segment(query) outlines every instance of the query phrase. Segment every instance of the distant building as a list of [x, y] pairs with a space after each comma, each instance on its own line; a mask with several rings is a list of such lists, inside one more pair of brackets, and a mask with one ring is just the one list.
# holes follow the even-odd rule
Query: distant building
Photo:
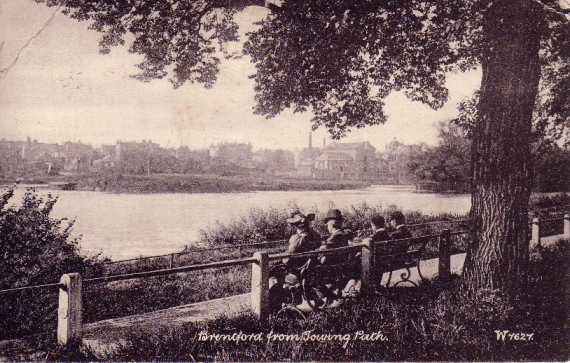
[[399, 184], [413, 184], [407, 165], [410, 159], [413, 155], [421, 150], [422, 146], [414, 145], [404, 145], [395, 139], [387, 144], [385, 151], [377, 153], [377, 180], [384, 183]]
[[23, 160], [34, 161], [38, 160], [45, 156], [49, 156], [55, 158], [63, 157], [63, 151], [61, 146], [57, 144], [39, 143], [35, 140], [31, 141], [32, 140], [28, 137], [27, 141], [22, 145], [21, 157]]
[[77, 142], [65, 142], [63, 146], [64, 160], [64, 170], [69, 171], [88, 170], [92, 165], [94, 158], [94, 151], [92, 146], [88, 144], [84, 144], [79, 141]]
[[255, 152], [252, 156], [252, 160], [255, 166], [256, 167], [264, 171], [288, 171], [294, 169], [294, 157], [293, 152], [279, 149], [277, 150], [263, 149]]
[[180, 146], [176, 151], [175, 155], [177, 159], [182, 160], [191, 160], [199, 162], [208, 162], [210, 158], [210, 153], [208, 149], [203, 149], [191, 150], [186, 146]]
[[375, 149], [367, 140], [366, 142], [348, 143], [333, 143], [327, 146], [323, 153], [315, 159], [314, 165], [314, 177], [319, 178], [352, 179], [373, 180], [376, 175], [376, 164]]
[[211, 160], [220, 163], [230, 163], [240, 167], [248, 168], [252, 166], [252, 148], [251, 144], [239, 143], [218, 143], [220, 144], [210, 146], [209, 153]]
[[9, 141], [2, 139], [0, 142], [0, 177], [5, 178], [13, 178], [17, 175], [23, 174], [25, 167], [23, 161], [21, 157], [21, 153], [24, 142], [22, 141]]

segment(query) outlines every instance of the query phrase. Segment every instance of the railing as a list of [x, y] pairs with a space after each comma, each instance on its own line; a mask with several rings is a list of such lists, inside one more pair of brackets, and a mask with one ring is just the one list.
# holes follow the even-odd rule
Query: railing
[[[103, 264], [108, 265], [114, 265], [122, 263], [137, 261], [136, 262], [160, 258], [168, 259], [169, 268], [174, 268], [176, 257], [198, 253], [232, 249], [240, 251], [240, 258], [241, 256], [241, 250], [254, 247], [268, 246], [281, 244], [285, 244], [289, 241], [286, 239], [279, 240], [260, 242], [245, 244], [226, 245], [222, 246], [207, 248], [199, 248], [186, 251], [167, 254], [156, 255], [133, 258], [114, 261], [108, 261]], [[468, 223], [470, 219], [454, 219], [456, 220], [442, 221], [436, 221], [413, 224], [408, 224], [407, 227], [413, 228], [438, 224], [447, 224]], [[355, 232], [356, 236], [364, 233], [369, 233], [371, 230], [360, 230]]]
[[[547, 231], [549, 231], [545, 233], [543, 228], [545, 224], [550, 224], [553, 222], [562, 220], [563, 224], [561, 227], [562, 233], [565, 238], [570, 238], [570, 214], [565, 214], [563, 218], [551, 218], [543, 219], [535, 218], [528, 224], [531, 224], [531, 242], [539, 246], [541, 245], [541, 238], [554, 235], [558, 235], [560, 233], [552, 232], [552, 226], [548, 226]], [[560, 230], [560, 227], [557, 228]]]
[[174, 268], [175, 256], [189, 255], [197, 253], [223, 250], [232, 249], [238, 249], [241, 256], [241, 250], [248, 248], [256, 247], [273, 245], [288, 242], [288, 240], [276, 240], [274, 241], [260, 242], [248, 244], [242, 244], [219, 246], [220, 247], [202, 248], [194, 249], [187, 251], [158, 255], [140, 257], [136, 258], [113, 261], [109, 261], [104, 263], [106, 265], [113, 265], [121, 263], [137, 261], [143, 261], [158, 258], [169, 258], [169, 268]]
[[[371, 271], [375, 268], [373, 255], [374, 243], [368, 242], [350, 246], [334, 249], [293, 254], [281, 253], [270, 255], [267, 251], [257, 252], [251, 257], [200, 264], [150, 271], [100, 277], [82, 280], [81, 276], [76, 273], [69, 273], [62, 276], [59, 283], [22, 287], [4, 290], [0, 290], [0, 293], [23, 290], [58, 287], [59, 289], [58, 328], [57, 336], [60, 344], [66, 344], [72, 341], [80, 340], [82, 336], [82, 285], [168, 275], [217, 268], [250, 264], [252, 268], [251, 285], [251, 309], [262, 320], [267, 319], [269, 312], [269, 265], [270, 261], [288, 257], [297, 257], [336, 254], [341, 254], [351, 251], [362, 250], [362, 289], [366, 290], [378, 282], [371, 279]], [[444, 277], [450, 275], [451, 247], [451, 236], [464, 234], [468, 231], [458, 231], [452, 232], [448, 229], [444, 229], [441, 233], [415, 237], [437, 238], [439, 252], [438, 275]], [[541, 237], [540, 230], [540, 222], [536, 217], [532, 222], [532, 239], [538, 243]], [[570, 215], [566, 214], [563, 218], [557, 218], [552, 220], [563, 220], [563, 234], [564, 238], [570, 238]]]

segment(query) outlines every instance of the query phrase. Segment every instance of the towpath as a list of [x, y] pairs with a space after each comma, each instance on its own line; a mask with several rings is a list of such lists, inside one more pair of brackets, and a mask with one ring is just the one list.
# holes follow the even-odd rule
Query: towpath
[[[97, 351], [103, 352], [124, 340], [128, 332], [147, 331], [153, 331], [162, 327], [176, 327], [191, 322], [202, 322], [222, 317], [234, 317], [249, 312], [251, 304], [251, 297], [249, 293], [229, 297], [200, 302], [142, 314], [84, 324], [83, 342]], [[425, 278], [429, 279], [436, 276], [438, 269], [438, 259], [421, 260], [420, 268]], [[461, 274], [465, 258], [465, 253], [451, 256], [451, 272], [455, 274]], [[542, 237], [542, 245], [549, 245], [562, 237], [562, 236]], [[0, 347], [6, 348], [19, 343], [16, 339], [9, 341], [0, 341]], [[417, 269], [413, 268], [411, 272], [410, 280], [417, 282], [420, 280]], [[400, 275], [404, 270], [393, 271], [393, 278]], [[385, 273], [381, 282], [384, 284], [389, 276]], [[0, 353], [0, 362], [4, 361]]]
[[[198, 322], [210, 320], [221, 317], [233, 317], [250, 311], [251, 301], [250, 293], [184, 305], [154, 312], [101, 321], [84, 325], [84, 342], [93, 346], [104, 346], [121, 340], [127, 331], [150, 330], [165, 326], [174, 327], [190, 322]], [[430, 279], [437, 275], [439, 260], [435, 258], [421, 261], [420, 268], [424, 277]], [[451, 255], [451, 272], [458, 275], [462, 273], [466, 253]], [[561, 238], [560, 236], [542, 237], [541, 243], [545, 246], [552, 243]], [[412, 268], [410, 280], [419, 283], [420, 279], [416, 268]], [[393, 278], [399, 276], [404, 270], [393, 271]], [[383, 275], [382, 284], [386, 284], [388, 273]]]

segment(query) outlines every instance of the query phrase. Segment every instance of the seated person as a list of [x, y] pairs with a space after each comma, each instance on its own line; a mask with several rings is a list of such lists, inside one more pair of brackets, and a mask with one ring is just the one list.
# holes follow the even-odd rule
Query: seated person
[[[292, 213], [291, 217], [286, 220], [296, 230], [289, 240], [289, 246], [287, 252], [291, 254], [296, 253], [309, 252], [318, 249], [320, 245], [320, 237], [312, 229], [310, 225], [316, 215], [312, 214], [304, 215], [302, 213], [297, 211]], [[301, 257], [296, 258], [284, 258], [282, 262], [293, 268], [298, 268], [305, 264], [308, 258]]]
[[[323, 250], [348, 246], [349, 236], [351, 233], [343, 229], [343, 218], [339, 209], [331, 209], [327, 214], [323, 222], [327, 225], [327, 229], [330, 235], [322, 244], [319, 250]], [[339, 255], [324, 255], [320, 257], [321, 263], [337, 263], [346, 260], [345, 256]]]
[[[313, 251], [319, 248], [320, 244], [320, 237], [311, 227], [311, 223], [314, 219], [314, 214], [303, 215], [300, 211], [295, 211], [287, 221], [291, 226], [295, 228], [295, 232], [290, 238], [287, 253], [292, 254]], [[296, 287], [300, 282], [298, 274], [301, 267], [307, 263], [309, 257], [287, 257], [282, 259], [282, 263], [287, 266], [287, 273], [281, 278], [277, 277], [277, 283], [286, 289], [290, 289]]]
[[[330, 275], [326, 269], [321, 271], [317, 274], [313, 274], [309, 267], [309, 279], [310, 283], [313, 287], [310, 294], [314, 294], [315, 305], [324, 305], [325, 299], [329, 302], [335, 300], [334, 290], [338, 289], [340, 291], [346, 284], [348, 280], [341, 274], [338, 276], [336, 274]], [[343, 229], [343, 218], [339, 209], [333, 209], [328, 211], [325, 217], [324, 222], [330, 235], [327, 239], [322, 242], [319, 250], [326, 250], [348, 246], [350, 231]], [[334, 266], [338, 264], [346, 264], [347, 260], [347, 253], [326, 255], [320, 255], [318, 259], [321, 265]], [[343, 278], [337, 281], [337, 277]]]
[[390, 234], [390, 238], [393, 240], [397, 240], [402, 239], [411, 238], [412, 236], [408, 229], [406, 228], [405, 223], [405, 217], [402, 212], [397, 211], [390, 213], [389, 219], [389, 223], [393, 230]]
[[386, 230], [385, 225], [385, 221], [384, 217], [378, 215], [371, 218], [372, 235], [364, 240], [363, 242], [369, 240], [376, 242], [385, 241], [390, 239], [390, 236]]
[[389, 219], [389, 223], [393, 230], [390, 233], [390, 239], [396, 242], [391, 244], [389, 249], [384, 252], [387, 254], [401, 254], [406, 253], [408, 248], [408, 244], [404, 241], [399, 240], [407, 239], [412, 237], [412, 235], [406, 227], [405, 224], [405, 217], [402, 212], [397, 211], [390, 213]]
[[[372, 217], [370, 221], [372, 231], [372, 235], [364, 239], [361, 243], [366, 243], [369, 241], [374, 242], [378, 242], [390, 240], [390, 237], [388, 233], [385, 228], [385, 219], [381, 216], [377, 215]], [[355, 296], [360, 290], [360, 283], [361, 285], [360, 276], [361, 273], [359, 269], [353, 274], [351, 279], [343, 290], [343, 295], [350, 297]], [[355, 257], [360, 260], [361, 255], [359, 252]], [[376, 248], [384, 248], [380, 246]]]

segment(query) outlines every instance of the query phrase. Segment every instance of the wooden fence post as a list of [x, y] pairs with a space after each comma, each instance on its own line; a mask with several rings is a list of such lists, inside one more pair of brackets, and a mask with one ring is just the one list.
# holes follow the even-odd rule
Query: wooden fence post
[[564, 238], [570, 238], [570, 214], [565, 214], [564, 217], [564, 227], [563, 232]]
[[541, 239], [540, 230], [540, 223], [539, 218], [533, 218], [532, 222], [532, 226], [531, 237], [532, 241], [538, 245], [540, 245], [540, 237]]
[[446, 279], [451, 275], [450, 264], [451, 253], [450, 249], [451, 241], [451, 233], [449, 229], [443, 229], [439, 237], [439, 248], [438, 277]]
[[60, 287], [59, 292], [58, 325], [57, 332], [58, 342], [63, 345], [73, 342], [80, 342], [82, 338], [82, 281], [81, 276], [77, 273], [69, 273], [62, 276], [59, 282], [66, 287]]
[[252, 309], [254, 313], [258, 316], [261, 321], [265, 321], [268, 317], [269, 313], [269, 254], [265, 251], [257, 252], [252, 257], [257, 260], [252, 263], [251, 297]]
[[[375, 243], [370, 239], [365, 241], [362, 250], [362, 273], [361, 280], [362, 278], [361, 289], [362, 291], [367, 293], [369, 292], [373, 292], [377, 285], [381, 283], [381, 281], [377, 281], [375, 261]], [[380, 280], [382, 277], [380, 275]]]
[[169, 269], [172, 269], [174, 265], [174, 254], [173, 252], [170, 256]]

